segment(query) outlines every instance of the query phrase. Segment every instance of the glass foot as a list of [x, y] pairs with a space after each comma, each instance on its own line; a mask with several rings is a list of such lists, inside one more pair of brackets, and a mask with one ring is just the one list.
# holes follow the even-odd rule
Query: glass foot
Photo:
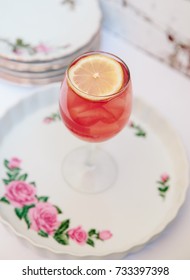
[[61, 169], [63, 176], [65, 180], [69, 185], [71, 187], [76, 191], [91, 194], [99, 193], [104, 191], [113, 185], [116, 180], [117, 176], [117, 166], [113, 158], [109, 154], [98, 147], [97, 146], [93, 147], [94, 144], [88, 144], [92, 147], [81, 147], [74, 150], [69, 153], [64, 159], [62, 163]]

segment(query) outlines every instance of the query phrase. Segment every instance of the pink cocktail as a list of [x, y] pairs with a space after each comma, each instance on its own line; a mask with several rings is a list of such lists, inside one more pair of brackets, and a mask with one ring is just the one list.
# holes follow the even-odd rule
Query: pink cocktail
[[[101, 142], [110, 139], [122, 130], [125, 126], [130, 116], [132, 104], [132, 89], [129, 70], [125, 63], [122, 60], [115, 56], [107, 53], [99, 52], [91, 52], [81, 56], [71, 63], [67, 71], [62, 83], [59, 103], [62, 120], [65, 125], [74, 135], [87, 142]], [[80, 157], [82, 157], [81, 161], [84, 169], [85, 164], [89, 174], [89, 167], [94, 167], [97, 172], [97, 167], [100, 163], [96, 162], [98, 157], [98, 153], [104, 154], [100, 161], [103, 163], [104, 167], [109, 165], [107, 161], [111, 162], [109, 154], [105, 156], [105, 152], [96, 149], [96, 157], [92, 156], [92, 151], [82, 148], [74, 152], [73, 156], [73, 165], [67, 168], [66, 174], [69, 173], [69, 168], [73, 170], [73, 176], [76, 176], [76, 171], [81, 169], [79, 167], [75, 166]], [[72, 162], [71, 158], [68, 157], [68, 162]], [[69, 185], [73, 185], [68, 179]], [[99, 180], [99, 185], [102, 185]], [[114, 175], [113, 167], [112, 172]]]

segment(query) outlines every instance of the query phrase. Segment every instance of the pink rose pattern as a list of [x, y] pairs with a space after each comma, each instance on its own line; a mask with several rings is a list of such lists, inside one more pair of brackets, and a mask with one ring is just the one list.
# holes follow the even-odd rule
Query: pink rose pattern
[[169, 175], [167, 173], [164, 173], [160, 176], [160, 180], [156, 183], [158, 183], [158, 187], [159, 195], [163, 198], [167, 197], [166, 196], [166, 192], [167, 193], [170, 187], [168, 183], [170, 179]]
[[169, 177], [170, 176], [166, 173], [165, 173], [161, 175], [161, 181], [164, 183], [168, 181]]
[[52, 49], [46, 45], [42, 43], [38, 45], [35, 47], [36, 52], [41, 53], [45, 53], [46, 54], [50, 52], [51, 52]]
[[5, 196], [12, 205], [16, 207], [20, 208], [26, 205], [30, 205], [37, 202], [37, 200], [35, 196], [36, 194], [36, 189], [34, 186], [27, 183], [23, 181], [13, 181], [9, 183], [6, 189]]
[[108, 230], [103, 230], [105, 231], [101, 231], [99, 234], [99, 238], [102, 240], [107, 240], [111, 238], [112, 237], [112, 233]]
[[11, 160], [9, 162], [9, 167], [10, 169], [19, 168], [21, 163], [21, 160], [16, 157], [15, 157], [11, 158]]
[[86, 243], [87, 239], [88, 236], [86, 231], [81, 228], [83, 227], [79, 226], [76, 228], [70, 229], [68, 232], [69, 237], [77, 242], [78, 244], [83, 245]]
[[43, 121], [44, 121], [45, 124], [48, 124], [52, 122], [54, 120], [50, 117], [45, 117]]
[[65, 49], [71, 46], [70, 45], [69, 43], [68, 43], [64, 45], [55, 47], [51, 47], [44, 43], [40, 43], [37, 45], [33, 45], [20, 38], [16, 38], [14, 41], [10, 41], [6, 39], [3, 39], [3, 41], [10, 49], [13, 53], [19, 56], [23, 55], [26, 53], [29, 55], [34, 55], [40, 53], [47, 55], [48, 54], [57, 50], [58, 49]]
[[20, 49], [19, 48], [15, 48], [14, 50], [13, 48], [13, 53], [15, 53], [17, 55], [22, 55], [23, 53], [24, 52]]
[[60, 121], [61, 119], [60, 115], [57, 111], [57, 113], [53, 113], [50, 115], [44, 118], [43, 121], [46, 125], [47, 124], [57, 121]]
[[32, 229], [38, 232], [38, 231], [42, 230], [47, 233], [51, 235], [53, 234], [56, 229], [60, 224], [60, 223], [58, 220], [58, 214], [57, 210], [53, 205], [48, 202], [38, 202], [35, 206], [35, 207], [29, 209], [29, 214], [28, 212], [29, 219], [31, 222], [31, 229]]
[[62, 245], [68, 245], [70, 240], [74, 241], [79, 245], [83, 245], [87, 244], [95, 248], [95, 242], [99, 240], [100, 241], [104, 241], [109, 239], [112, 237], [112, 233], [108, 230], [98, 231], [95, 229], [91, 229], [88, 231], [84, 230], [81, 226], [70, 228], [70, 221], [69, 219], [61, 221], [59, 220], [59, 216], [62, 212], [60, 208], [52, 204], [48, 201], [50, 197], [44, 196], [38, 196], [35, 182], [26, 182], [28, 175], [27, 173], [23, 173], [21, 167], [21, 161], [18, 157], [14, 157], [9, 160], [4, 160], [4, 165], [6, 169], [7, 178], [3, 179], [3, 182], [6, 188], [4, 196], [0, 198], [0, 202], [11, 204], [14, 208], [15, 213], [19, 219], [24, 221], [29, 229], [36, 231], [39, 235], [45, 238], [52, 236], [56, 242]]

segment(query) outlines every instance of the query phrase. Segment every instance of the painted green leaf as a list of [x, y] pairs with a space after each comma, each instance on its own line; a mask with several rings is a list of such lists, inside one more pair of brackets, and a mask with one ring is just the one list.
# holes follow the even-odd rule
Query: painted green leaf
[[156, 182], [164, 186], [164, 182], [160, 181], [158, 181]]
[[5, 203], [10, 204], [10, 203], [7, 199], [6, 197], [2, 197], [1, 199], [0, 197], [0, 202], [4, 202]]
[[16, 214], [19, 219], [22, 219], [24, 214], [24, 208], [16, 208], [14, 209]]
[[158, 188], [160, 192], [166, 192], [169, 188], [170, 187], [166, 186], [163, 188]]
[[27, 225], [28, 229], [29, 229], [31, 224], [29, 218], [28, 217], [28, 213], [29, 209], [35, 207], [35, 205], [33, 204], [31, 205], [27, 205], [23, 207], [23, 217]]
[[92, 230], [89, 230], [88, 234], [90, 237], [96, 234], [96, 230], [94, 229], [90, 229]]
[[15, 170], [11, 173], [7, 173], [8, 177], [9, 177], [10, 181], [14, 181], [17, 180], [17, 176], [19, 175], [19, 170], [16, 170], [15, 172]]
[[21, 169], [16, 169], [15, 171], [15, 168], [12, 174], [12, 178], [10, 179], [14, 180], [17, 179], [18, 174], [19, 176], [20, 170]]
[[27, 211], [31, 208], [35, 207], [35, 204], [30, 204], [32, 205], [25, 205], [24, 207]]
[[60, 235], [69, 228], [70, 220], [68, 219], [69, 220], [64, 220], [56, 231], [54, 236], [57, 236], [55, 235], [59, 236]]
[[24, 218], [24, 219], [27, 224], [28, 228], [30, 227], [30, 222], [27, 215], [30, 208], [32, 208], [36, 205], [33, 204], [31, 205], [27, 205], [22, 208], [15, 208], [15, 212], [18, 218], [20, 219]]
[[30, 46], [29, 44], [24, 42], [22, 39], [18, 38], [17, 40], [16, 38], [16, 43], [14, 44], [18, 47], [25, 47], [26, 48]]
[[12, 174], [11, 174], [8, 172], [6, 173], [10, 180], [12, 178]]
[[133, 128], [135, 131], [135, 135], [141, 137], [146, 137], [146, 132], [138, 125], [134, 125], [136, 124], [132, 123], [131, 128]]
[[28, 175], [29, 174], [24, 174], [18, 177], [19, 182], [20, 181], [25, 181], [27, 179]]
[[7, 179], [3, 179], [4, 184], [7, 185], [11, 182], [11, 181]]
[[60, 120], [61, 120], [60, 114], [58, 113], [53, 113], [46, 118], [50, 118], [55, 121]]
[[17, 172], [21, 170], [21, 168], [17, 167], [15, 168], [10, 170], [14, 173], [15, 172]]
[[16, 40], [16, 45], [21, 46], [22, 46], [23, 42], [23, 40], [19, 38], [17, 39]]
[[40, 236], [48, 238], [47, 237], [49, 236], [48, 233], [44, 232], [46, 231], [40, 230], [38, 233]]
[[146, 133], [142, 131], [138, 131], [140, 132], [136, 132], [136, 136], [145, 137], [146, 135]]
[[54, 205], [53, 205], [56, 209], [59, 215], [60, 213], [61, 215], [62, 211], [58, 206]]
[[68, 235], [64, 234], [59, 234], [61, 235], [54, 235], [54, 239], [59, 243], [63, 245], [68, 245], [69, 244], [69, 240]]
[[24, 214], [24, 219], [27, 225], [28, 229], [29, 229], [31, 224], [29, 219], [27, 213]]
[[7, 169], [11, 170], [9, 167], [9, 161], [5, 159], [4, 161], [4, 165]]
[[95, 244], [93, 240], [89, 238], [88, 238], [86, 242], [87, 244], [93, 247], [95, 246]]
[[35, 187], [36, 187], [36, 183], [33, 181], [28, 184], [30, 184], [34, 186]]
[[48, 196], [39, 196], [41, 197], [37, 197], [38, 201], [43, 202], [47, 202], [49, 198]]
[[59, 114], [57, 114], [56, 117], [58, 120], [61, 120], [61, 118]]
[[[24, 206], [23, 211], [23, 216], [24, 218], [27, 217], [29, 209], [33, 208], [34, 206], [35, 208], [35, 204], [31, 204], [33, 205], [28, 205]], [[26, 220], [26, 222], [27, 222], [27, 221]]]

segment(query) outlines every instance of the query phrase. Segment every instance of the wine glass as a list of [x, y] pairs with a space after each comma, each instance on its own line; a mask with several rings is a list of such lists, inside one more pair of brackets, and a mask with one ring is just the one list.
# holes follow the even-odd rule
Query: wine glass
[[62, 121], [72, 134], [85, 141], [89, 144], [73, 150], [64, 158], [62, 165], [62, 171], [64, 178], [71, 187], [77, 191], [92, 194], [104, 191], [114, 184], [117, 177], [117, 166], [111, 155], [99, 147], [98, 142], [106, 141], [114, 136], [122, 130], [126, 125], [131, 112], [132, 100], [132, 89], [129, 69], [125, 63], [115, 55], [104, 52], [89, 52], [80, 56], [73, 61], [68, 68], [61, 86], [59, 104]]

